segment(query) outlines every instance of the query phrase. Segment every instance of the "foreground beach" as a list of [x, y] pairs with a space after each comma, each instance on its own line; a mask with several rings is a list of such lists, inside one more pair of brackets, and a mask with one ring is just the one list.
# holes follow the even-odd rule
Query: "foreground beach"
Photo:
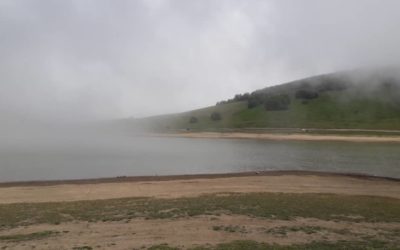
[[264, 172], [251, 172], [224, 174], [217, 174], [174, 176], [124, 177], [114, 178], [79, 180], [0, 183], [0, 204], [30, 202], [57, 202], [121, 198], [132, 197], [171, 198], [194, 197], [208, 194], [229, 193], [276, 192], [283, 193], [326, 193], [352, 195], [366, 195], [388, 197], [400, 199], [400, 180], [359, 175], [295, 171], [268, 171]]
[[215, 175], [160, 177], [141, 177], [51, 182], [5, 183], [0, 188], [0, 246], [4, 249], [190, 249], [335, 249], [339, 248], [356, 249], [385, 247], [393, 249], [400, 245], [400, 181], [373, 177], [304, 172], [262, 172]]

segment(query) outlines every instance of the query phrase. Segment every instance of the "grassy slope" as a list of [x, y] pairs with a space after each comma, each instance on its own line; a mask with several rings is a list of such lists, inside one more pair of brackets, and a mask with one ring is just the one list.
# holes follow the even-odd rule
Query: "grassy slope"
[[[360, 81], [356, 84], [345, 78], [339, 78], [335, 73], [327, 76], [322, 76], [305, 79], [260, 90], [262, 92], [280, 94], [289, 94], [291, 101], [289, 109], [284, 111], [266, 111], [262, 105], [251, 109], [247, 109], [247, 101], [227, 103], [179, 114], [160, 116], [146, 119], [150, 122], [152, 128], [159, 130], [178, 129], [188, 129], [211, 130], [223, 128], [247, 128], [251, 127], [270, 128], [340, 128], [363, 129], [390, 129], [395, 130], [400, 129], [400, 85], [392, 89], [384, 88], [382, 84], [385, 78], [370, 80], [373, 84]], [[304, 83], [311, 84], [326, 81], [349, 81], [347, 89], [322, 92], [318, 98], [304, 102], [295, 98], [295, 91]], [[210, 116], [213, 111], [221, 112], [222, 120], [218, 121], [211, 121]], [[198, 123], [189, 122], [191, 116], [198, 118]]]
[[304, 105], [300, 100], [292, 98], [289, 110], [285, 111], [267, 111], [261, 106], [251, 109], [244, 109], [234, 114], [231, 125], [233, 127], [273, 127], [296, 128], [306, 127], [307, 128], [352, 128], [375, 129], [400, 129], [400, 107], [391, 104], [375, 98], [365, 97], [358, 98], [356, 97], [346, 100], [342, 100], [344, 94], [332, 91], [322, 94], [319, 98], [309, 101]]

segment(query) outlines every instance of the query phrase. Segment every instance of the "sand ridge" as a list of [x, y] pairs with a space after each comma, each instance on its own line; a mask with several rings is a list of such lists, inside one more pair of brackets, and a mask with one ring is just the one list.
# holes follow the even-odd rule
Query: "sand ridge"
[[362, 195], [390, 197], [400, 199], [400, 182], [382, 179], [365, 179], [346, 176], [320, 176], [311, 175], [245, 176], [241, 177], [207, 178], [199, 179], [156, 181], [119, 182], [111, 183], [81, 184], [65, 184], [46, 186], [26, 186], [4, 187], [0, 187], [0, 204], [18, 203], [27, 202], [54, 202], [88, 200], [134, 197], [174, 198], [185, 197], [193, 197], [205, 194], [226, 193], [272, 192], [295, 193], [331, 193], [351, 195]]

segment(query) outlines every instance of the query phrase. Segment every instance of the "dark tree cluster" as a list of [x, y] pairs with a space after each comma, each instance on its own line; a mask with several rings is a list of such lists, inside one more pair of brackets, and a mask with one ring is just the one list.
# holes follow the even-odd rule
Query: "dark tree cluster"
[[210, 120], [217, 121], [222, 119], [222, 118], [221, 114], [218, 112], [213, 112], [210, 117], [212, 119]]
[[234, 98], [224, 101], [217, 102], [217, 105], [230, 103], [242, 101], [247, 101], [249, 99], [250, 95], [249, 93], [244, 93], [246, 94], [238, 94], [234, 96]]
[[[268, 110], [284, 110], [288, 109], [290, 103], [290, 99], [289, 95], [293, 95], [297, 99], [301, 99], [303, 103], [307, 103], [308, 101], [319, 97], [320, 94], [326, 91], [340, 91], [345, 89], [348, 87], [347, 83], [345, 79], [323, 76], [316, 80], [304, 80], [298, 83], [300, 85], [294, 85], [285, 87], [278, 91], [271, 89], [270, 93], [264, 91], [255, 91], [250, 94], [248, 93], [235, 95], [234, 98], [224, 101], [218, 102], [216, 105], [242, 101], [247, 101], [248, 107], [250, 109], [262, 105]], [[286, 93], [288, 94], [275, 94], [280, 92]], [[271, 91], [276, 93], [271, 95]]]
[[300, 85], [297, 89], [309, 90], [313, 90], [319, 93], [320, 95], [322, 92], [331, 91], [341, 91], [347, 89], [349, 82], [349, 80], [345, 78], [340, 77], [324, 76], [319, 76], [318, 78], [314, 79], [310, 79], [302, 80]]
[[316, 85], [315, 90], [320, 93], [328, 91], [341, 91], [346, 89], [347, 87], [347, 86], [346, 82], [338, 80], [339, 79], [324, 79], [326, 80], [322, 81]]
[[286, 110], [289, 108], [290, 102], [290, 98], [289, 96], [285, 94], [281, 94], [281, 95], [268, 96], [264, 102], [264, 106], [267, 111], [275, 111]]
[[300, 99], [304, 99], [308, 100], [318, 98], [319, 95], [318, 92], [311, 90], [299, 89], [301, 90], [296, 91], [295, 96], [295, 98]]
[[316, 98], [318, 98], [321, 93], [329, 91], [341, 91], [346, 89], [347, 88], [347, 84], [344, 80], [340, 79], [325, 77], [324, 77], [317, 82], [315, 82], [303, 81], [301, 85], [299, 86], [297, 92], [296, 90], [295, 97], [298, 99], [304, 99], [308, 100]]
[[266, 110], [270, 111], [277, 110], [287, 110], [289, 107], [290, 103], [290, 99], [289, 95], [285, 94], [276, 94], [274, 95], [266, 93], [260, 92], [254, 92], [249, 96], [248, 101], [248, 108], [253, 108], [262, 105], [264, 106]]
[[398, 79], [392, 78], [388, 78], [383, 80], [381, 85], [383, 89], [383, 90], [390, 91], [394, 91], [399, 92], [400, 88], [400, 83]]
[[262, 102], [255, 98], [252, 98], [248, 100], [248, 105], [247, 105], [249, 109], [253, 108], [261, 104]]
[[192, 123], [197, 123], [198, 122], [198, 118], [194, 116], [190, 117], [190, 118], [189, 122]]
[[264, 103], [268, 96], [266, 93], [257, 92], [253, 92], [249, 97], [247, 101], [248, 101], [248, 108], [253, 108]]
[[235, 95], [235, 97], [233, 99], [234, 102], [241, 101], [247, 101], [250, 96], [250, 94], [248, 93], [244, 93], [246, 94], [239, 94]]

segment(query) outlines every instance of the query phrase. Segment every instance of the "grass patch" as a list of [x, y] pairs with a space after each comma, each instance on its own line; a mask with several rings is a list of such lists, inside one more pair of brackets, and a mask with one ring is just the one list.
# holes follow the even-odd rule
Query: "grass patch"
[[231, 233], [239, 232], [240, 233], [247, 233], [247, 231], [245, 227], [236, 225], [235, 226], [231, 225], [227, 226], [214, 226], [212, 227], [214, 231], [223, 231]]
[[56, 224], [73, 220], [93, 222], [102, 221], [118, 221], [141, 217], [141, 218], [154, 219], [172, 218], [203, 215], [218, 215], [222, 213], [253, 216], [274, 219], [290, 220], [296, 217], [316, 218], [326, 220], [381, 222], [400, 222], [400, 200], [392, 198], [361, 196], [353, 196], [329, 194], [304, 194], [270, 193], [251, 193], [247, 194], [232, 194], [224, 196], [214, 195], [208, 195], [190, 198], [168, 199], [134, 198], [51, 203], [34, 203], [6, 204], [0, 205], [0, 227], [5, 228], [42, 223]]
[[308, 234], [314, 234], [319, 232], [326, 231], [338, 234], [345, 235], [351, 234], [351, 232], [347, 229], [332, 229], [323, 227], [315, 226], [290, 226], [292, 227], [286, 226], [282, 226], [280, 227], [276, 227], [266, 230], [266, 233], [282, 236], [287, 236], [288, 233], [293, 232], [302, 232]]
[[389, 249], [395, 250], [400, 249], [398, 246], [378, 241], [358, 242], [360, 241], [354, 242], [345, 241], [333, 243], [327, 242], [315, 242], [307, 244], [295, 245], [284, 246], [276, 245], [272, 245], [264, 243], [259, 243], [255, 241], [233, 241], [235, 242], [226, 243], [211, 247], [196, 247], [191, 250], [250, 250], [248, 249], [255, 250], [335, 250], [339, 249], [348, 250], [356, 250]]
[[162, 244], [160, 245], [156, 245], [149, 248], [147, 249], [150, 250], [179, 250], [179, 248], [171, 247], [166, 244]]
[[74, 247], [71, 249], [76, 250], [92, 250], [93, 248], [89, 246], [76, 246], [78, 247]]
[[60, 233], [57, 231], [43, 231], [41, 232], [37, 232], [29, 234], [18, 234], [10, 235], [0, 236], [0, 241], [4, 241], [17, 242], [34, 240], [38, 240], [54, 236], [58, 235]]

